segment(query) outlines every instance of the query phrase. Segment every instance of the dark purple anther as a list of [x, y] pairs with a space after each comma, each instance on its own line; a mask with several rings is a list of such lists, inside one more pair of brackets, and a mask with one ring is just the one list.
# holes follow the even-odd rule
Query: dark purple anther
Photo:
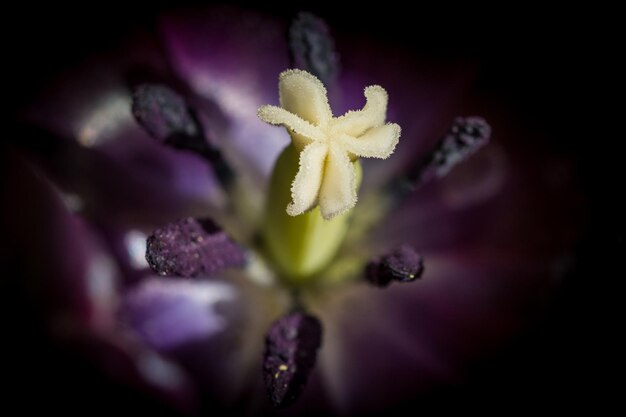
[[200, 130], [196, 121], [190, 112], [183, 98], [167, 86], [156, 84], [142, 84], [135, 88], [133, 93], [132, 112], [136, 119], [153, 138], [166, 143], [179, 136], [196, 137], [200, 135]]
[[387, 193], [392, 196], [398, 201], [402, 201], [405, 196], [423, 184], [433, 179], [443, 177], [457, 164], [466, 159], [489, 141], [491, 133], [491, 128], [483, 118], [477, 117], [457, 117], [445, 136], [438, 142], [433, 151], [418, 163], [405, 175], [390, 182], [387, 187]]
[[199, 220], [188, 218], [168, 224], [162, 228], [155, 231], [147, 240], [146, 258], [151, 269], [160, 275], [187, 277], [194, 277], [204, 275], [209, 275], [227, 267], [242, 266], [245, 261], [244, 251], [210, 220]]
[[142, 84], [134, 89], [132, 103], [132, 113], [139, 124], [154, 138], [164, 144], [182, 150], [194, 152], [208, 160], [212, 165], [220, 182], [227, 186], [232, 178], [232, 171], [223, 158], [220, 151], [207, 140], [202, 128], [195, 115], [181, 96], [167, 86], [158, 84]]
[[387, 287], [392, 281], [405, 282], [410, 282], [420, 278], [424, 270], [423, 259], [410, 245], [402, 245], [391, 252], [385, 255], [375, 258], [369, 262], [366, 268], [365, 275], [366, 279], [371, 283], [380, 287]]
[[441, 177], [445, 175], [458, 163], [462, 161], [488, 142], [491, 133], [491, 129], [484, 119], [477, 117], [466, 117], [468, 118], [457, 117], [447, 133], [440, 141], [434, 151], [424, 162], [421, 169], [409, 176], [409, 179], [420, 180], [425, 180], [432, 176], [437, 177]]
[[324, 84], [328, 85], [332, 83], [338, 74], [339, 70], [339, 57], [335, 49], [334, 42], [327, 24], [320, 18], [311, 13], [305, 12], [301, 12], [294, 20], [290, 27], [288, 36], [289, 48], [292, 64], [294, 67], [305, 70], [311, 73], [321, 80]]
[[322, 329], [320, 321], [315, 317], [299, 312], [294, 312], [280, 318], [273, 323], [266, 336], [266, 345], [263, 363], [263, 376], [271, 400], [276, 407], [284, 407], [293, 403], [299, 396], [304, 388], [309, 374], [315, 363], [317, 351], [321, 345]]

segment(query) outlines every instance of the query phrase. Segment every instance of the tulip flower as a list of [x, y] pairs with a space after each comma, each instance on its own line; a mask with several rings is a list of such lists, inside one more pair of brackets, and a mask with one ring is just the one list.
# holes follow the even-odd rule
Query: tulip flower
[[[401, 49], [343, 37], [320, 18], [304, 12], [289, 22], [234, 8], [215, 8], [205, 11], [168, 12], [159, 17], [154, 34], [144, 34], [56, 79], [28, 106], [19, 119], [25, 136], [7, 155], [5, 169], [25, 186], [12, 188], [6, 228], [15, 243], [16, 261], [50, 311], [47, 321], [53, 338], [85, 355], [115, 383], [130, 385], [158, 403], [186, 413], [376, 413], [440, 387], [464, 381], [470, 363], [497, 349], [528, 325], [561, 282], [555, 266], [576, 239], [575, 216], [563, 214], [575, 198], [568, 163], [545, 151], [499, 104], [477, 94], [473, 84], [476, 67], [461, 61], [444, 64], [404, 55]], [[24, 254], [38, 254], [37, 264]]]

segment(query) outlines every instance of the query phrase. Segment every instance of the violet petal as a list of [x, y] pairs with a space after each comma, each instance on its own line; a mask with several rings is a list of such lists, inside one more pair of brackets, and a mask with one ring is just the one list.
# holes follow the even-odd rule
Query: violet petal
[[23, 135], [16, 145], [33, 156], [35, 161], [63, 190], [79, 197], [82, 203], [81, 212], [99, 221], [131, 227], [154, 227], [173, 218], [202, 215], [217, 205], [223, 197], [206, 163], [187, 153], [173, 152], [147, 138], [134, 121], [129, 123], [116, 134], [116, 138], [100, 146], [85, 146], [69, 138], [60, 137], [37, 127], [22, 125], [17, 127]]
[[209, 275], [228, 267], [241, 266], [245, 261], [245, 254], [241, 248], [210, 220], [198, 220], [191, 218], [187, 218], [173, 222], [154, 232], [147, 240], [146, 258], [151, 268], [159, 275], [165, 275], [187, 277], [195, 277], [201, 275]]
[[[242, 169], [261, 186], [271, 172], [276, 157], [288, 142], [288, 134], [263, 123], [257, 117], [258, 107], [276, 100], [276, 82], [278, 74], [288, 67], [287, 50], [285, 35], [286, 29], [279, 20], [233, 7], [224, 6], [211, 8], [205, 11], [199, 10], [171, 13], [159, 20], [159, 29], [173, 70], [199, 96], [216, 104], [215, 108], [198, 108], [198, 116], [210, 123], [220, 141], [221, 148], [231, 157], [238, 158], [231, 163], [237, 166], [239, 174]], [[226, 121], [220, 121], [219, 114], [228, 116]]]
[[2, 158], [2, 175], [0, 183], [0, 196], [3, 202], [0, 219], [3, 246], [2, 261], [5, 273], [11, 276], [12, 269], [18, 275], [12, 279], [18, 287], [24, 286], [31, 292], [34, 287], [39, 305], [38, 310], [48, 318], [65, 314], [74, 315], [84, 322], [91, 324], [107, 321], [107, 306], [115, 273], [107, 253], [99, 246], [88, 225], [80, 218], [69, 211], [61, 193], [22, 155], [9, 148]]
[[226, 325], [225, 319], [215, 310], [218, 302], [231, 301], [237, 297], [234, 289], [226, 284], [212, 281], [186, 281], [170, 279], [153, 278], [145, 280], [126, 294], [123, 300], [122, 309], [122, 315], [125, 321], [151, 346], [159, 350], [169, 350], [190, 342], [211, 336], [222, 331]]

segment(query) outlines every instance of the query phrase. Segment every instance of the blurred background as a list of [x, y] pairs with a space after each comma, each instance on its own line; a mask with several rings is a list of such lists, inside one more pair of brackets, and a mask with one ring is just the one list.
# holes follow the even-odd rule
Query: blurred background
[[[604, 133], [612, 121], [610, 99], [599, 99], [602, 92], [611, 96], [618, 86], [610, 79], [617, 28], [610, 23], [609, 12], [572, 7], [553, 9], [525, 4], [496, 8], [467, 3], [463, 5], [418, 3], [409, 11], [385, 1], [375, 7], [360, 5], [337, 7], [321, 4], [244, 4], [246, 6], [288, 20], [300, 10], [309, 10], [325, 18], [335, 34], [380, 39], [421, 55], [443, 59], [465, 57], [480, 64], [479, 84], [486, 94], [498, 97], [529, 124], [547, 133], [550, 148], [576, 161], [576, 173], [584, 208], [583, 234], [567, 267], [567, 279], [549, 310], [532, 328], [519, 335], [497, 354], [472, 365], [467, 383], [421, 396], [389, 413], [402, 411], [406, 406], [417, 414], [447, 411], [516, 411], [521, 408], [564, 411], [607, 407], [618, 388], [607, 378], [617, 371], [618, 362], [612, 335], [619, 330], [613, 323], [623, 312], [623, 303], [611, 303], [614, 283], [624, 277], [622, 256], [626, 249], [624, 229], [623, 176], [618, 159], [622, 130]], [[172, 8], [199, 5], [191, 1], [123, 3], [107, 2], [45, 5], [23, 4], [4, 14], [3, 98], [10, 113], [17, 111], [58, 73], [81, 62], [94, 51], [115, 49], [132, 31], [150, 31], [157, 15]], [[3, 374], [2, 405], [12, 404], [24, 411], [39, 407], [66, 415], [110, 415], [114, 413], [154, 415], [166, 415], [170, 413], [131, 389], [112, 384], [94, 365], [59, 348], [44, 337], [36, 306], [29, 304], [23, 284], [11, 279], [19, 274], [7, 269], [2, 271]], [[10, 125], [6, 137], [20, 136]], [[97, 410], [88, 410], [88, 404], [104, 404]]]

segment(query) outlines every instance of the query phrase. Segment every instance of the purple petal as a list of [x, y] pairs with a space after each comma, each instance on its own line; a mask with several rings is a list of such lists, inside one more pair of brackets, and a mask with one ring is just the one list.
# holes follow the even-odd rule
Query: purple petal
[[[176, 364], [155, 352], [143, 346], [122, 333], [84, 331], [79, 328], [67, 328], [58, 330], [56, 336], [66, 349], [77, 358], [87, 358], [99, 367], [107, 379], [117, 384], [121, 387], [129, 387], [134, 391], [149, 395], [160, 409], [172, 412], [176, 410], [188, 414], [196, 412], [199, 404], [196, 390], [185, 371]], [[110, 400], [108, 391], [107, 393], [95, 394], [95, 398]]]
[[135, 288], [129, 291], [124, 298], [122, 308], [122, 317], [149, 345], [159, 350], [170, 350], [193, 341], [210, 337], [224, 330], [226, 324], [216, 309], [217, 303], [235, 300], [236, 294], [231, 287], [219, 282], [195, 282], [152, 278], [146, 280]]
[[550, 276], [544, 259], [486, 248], [479, 251], [460, 248], [458, 252], [441, 255], [424, 254], [429, 263], [424, 279], [408, 286], [392, 286], [383, 290], [368, 286], [348, 287], [324, 298], [311, 310], [322, 319], [326, 337], [317, 363], [336, 410], [343, 414], [379, 413], [400, 401], [426, 393], [430, 390], [462, 382], [470, 362], [495, 349], [530, 322], [534, 316], [528, 312], [539, 310], [558, 284], [558, 276]]
[[117, 139], [117, 133], [122, 124], [132, 122], [130, 111], [130, 94], [128, 83], [133, 73], [157, 74], [161, 78], [168, 76], [167, 64], [154, 37], [144, 34], [130, 38], [116, 49], [106, 52], [95, 53], [75, 67], [68, 70], [51, 80], [40, 94], [24, 112], [23, 119], [47, 129], [61, 137], [74, 139], [87, 146], [99, 145], [107, 141]]
[[[278, 102], [277, 83], [279, 73], [288, 67], [285, 24], [253, 12], [224, 7], [215, 7], [208, 10], [196, 10], [167, 15], [161, 21], [160, 27], [169, 59], [175, 71], [200, 96], [218, 105], [219, 113], [227, 115], [229, 123], [221, 127], [214, 120], [211, 125], [217, 129], [216, 134], [222, 139], [220, 146], [230, 150], [230, 154], [239, 159], [234, 165], [245, 167], [251, 172], [254, 180], [268, 178], [275, 158], [288, 141], [287, 133], [263, 123], [257, 118], [257, 110], [261, 105]], [[205, 109], [205, 117], [215, 120]]]
[[52, 179], [66, 191], [76, 196], [79, 204], [76, 209], [101, 222], [136, 227], [153, 227], [172, 218], [190, 215], [205, 215], [213, 210], [223, 199], [206, 163], [196, 156], [173, 152], [153, 142], [136, 126], [132, 126], [133, 133], [124, 133], [118, 138], [125, 143], [108, 143], [101, 147], [89, 148], [69, 140], [65, 140], [40, 130], [25, 130], [27, 140], [21, 146], [28, 146], [30, 151]]
[[571, 209], [576, 206], [577, 197], [570, 163], [552, 156], [524, 135], [514, 131], [506, 121], [492, 119], [495, 133], [492, 142], [453, 170], [445, 177], [419, 190], [375, 231], [378, 242], [385, 241], [392, 244], [409, 243], [422, 252], [444, 250], [461, 246], [488, 244], [498, 247], [512, 248], [524, 253], [552, 253], [572, 241], [577, 212]]
[[193, 281], [152, 277], [145, 280], [127, 293], [121, 305], [120, 316], [134, 334], [146, 344], [174, 359], [192, 378], [208, 408], [215, 411], [223, 407], [234, 407], [247, 410], [251, 402], [241, 403], [241, 396], [254, 394], [258, 383], [260, 405], [264, 407], [266, 403], [260, 370], [263, 347], [264, 332], [271, 323], [272, 311], [283, 308], [284, 300], [276, 290], [259, 288], [242, 277], [229, 276], [228, 281]]
[[67, 209], [60, 193], [30, 164], [25, 159], [11, 151], [2, 163], [4, 172], [2, 192], [3, 196], [2, 221], [9, 244], [6, 255], [11, 265], [25, 280], [18, 285], [28, 285], [28, 293], [32, 292], [31, 286], [36, 289], [33, 294], [50, 319], [61, 313], [69, 314], [84, 324], [97, 326], [110, 324], [117, 280], [117, 271], [113, 262], [85, 223]]
[[321, 318], [327, 335], [319, 360], [325, 383], [330, 386], [335, 404], [344, 413], [381, 412], [389, 405], [438, 387], [462, 382], [470, 362], [497, 349], [531, 323], [557, 290], [563, 277], [555, 268], [562, 256], [572, 250], [577, 234], [577, 199], [570, 164], [548, 153], [541, 143], [541, 136], [531, 139], [510, 120], [489, 116], [490, 111], [480, 111], [493, 121], [494, 136], [490, 144], [460, 164], [445, 177], [418, 190], [406, 205], [383, 220], [368, 239], [377, 254], [407, 241], [420, 251], [428, 265], [423, 279], [409, 286], [392, 286], [382, 291], [363, 287], [338, 291], [311, 310]]

